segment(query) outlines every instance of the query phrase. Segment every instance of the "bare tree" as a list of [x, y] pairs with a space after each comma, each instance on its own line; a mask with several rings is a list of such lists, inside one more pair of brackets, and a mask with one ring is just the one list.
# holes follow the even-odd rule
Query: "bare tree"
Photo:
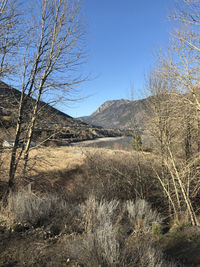
[[[149, 105], [147, 110], [147, 114], [148, 118], [147, 125], [150, 134], [153, 140], [154, 145], [154, 149], [156, 149], [156, 153], [160, 154], [161, 164], [161, 174], [159, 177], [162, 186], [165, 185], [164, 190], [167, 194], [169, 201], [169, 208], [170, 212], [172, 206], [176, 217], [180, 208], [180, 202], [177, 189], [173, 179], [171, 183], [167, 166], [166, 167], [166, 162], [168, 162], [169, 156], [168, 147], [172, 148], [178, 131], [178, 127], [174, 127], [175, 113], [174, 107], [172, 104], [172, 99], [169, 85], [168, 81], [166, 77], [162, 76], [160, 70], [159, 73], [156, 69], [150, 73], [149, 78], [147, 82], [147, 88], [150, 93], [151, 97], [149, 99]], [[174, 188], [175, 196], [178, 204], [178, 208], [174, 203], [174, 193], [172, 197], [171, 193], [170, 195], [171, 189], [172, 186]]]
[[11, 73], [15, 71], [17, 64], [16, 55], [17, 57], [17, 51], [19, 48], [20, 43], [23, 37], [23, 31], [19, 30], [21, 29], [21, 14], [19, 10], [19, 4], [17, 0], [1, 0], [0, 3], [0, 75], [1, 79]]
[[183, 213], [187, 213], [190, 221], [193, 225], [197, 225], [199, 223], [194, 210], [193, 204], [191, 199], [197, 184], [197, 180], [194, 180], [194, 173], [192, 170], [194, 165], [191, 163], [192, 155], [191, 147], [192, 143], [192, 135], [193, 113], [191, 107], [185, 99], [185, 95], [177, 94], [177, 89], [171, 85], [176, 85], [173, 81], [173, 77], [168, 76], [168, 72], [166, 73], [166, 69], [159, 68], [159, 70], [155, 70], [150, 77], [148, 87], [152, 95], [150, 109], [151, 107], [151, 119], [148, 126], [150, 128], [161, 159], [161, 176], [157, 170], [155, 170], [158, 179], [169, 201], [169, 208], [172, 209], [176, 219], [179, 221]]
[[83, 54], [83, 37], [84, 33], [80, 18], [80, 2], [71, 0], [41, 0], [33, 11], [36, 18], [35, 23], [29, 27], [29, 32], [30, 36], [28, 41], [24, 50], [23, 67], [21, 70], [22, 83], [21, 88], [21, 98], [19, 103], [18, 116], [18, 120], [16, 129], [15, 142], [12, 153], [10, 166], [9, 185], [12, 186], [17, 166], [17, 146], [22, 132], [23, 116], [26, 111], [28, 100], [32, 97], [34, 98], [29, 116], [30, 122], [28, 126], [25, 140], [24, 157], [24, 169], [26, 169], [31, 142], [35, 125], [40, 109], [40, 101], [42, 96], [47, 98], [53, 95], [54, 99], [57, 91], [59, 97], [70, 92], [73, 86], [85, 80], [74, 72], [82, 64]]
[[180, 0], [178, 6], [173, 10], [171, 16], [175, 23], [175, 28], [171, 36], [171, 53], [170, 58], [163, 60], [163, 65], [168, 69], [168, 73], [171, 78], [175, 78], [178, 83], [178, 87], [179, 92], [188, 93], [189, 91], [191, 97], [186, 96], [188, 103], [195, 106], [197, 110], [200, 110], [200, 99], [199, 95], [200, 75], [200, 68], [199, 64], [200, 56], [200, 45], [199, 41], [200, 35], [200, 1], [194, 0]]

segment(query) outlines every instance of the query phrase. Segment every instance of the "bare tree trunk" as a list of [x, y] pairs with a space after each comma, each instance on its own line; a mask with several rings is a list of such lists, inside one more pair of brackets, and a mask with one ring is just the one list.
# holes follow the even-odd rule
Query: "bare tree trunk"
[[176, 207], [175, 203], [172, 198], [169, 189], [168, 191], [168, 187], [164, 185], [166, 184], [163, 183], [162, 177], [159, 176], [157, 172], [156, 173], [157, 177], [160, 182], [162, 187], [168, 198], [170, 203], [171, 203], [172, 206], [175, 214], [176, 219], [178, 219], [178, 211]]
[[183, 198], [186, 204], [188, 212], [189, 213], [192, 224], [192, 225], [196, 226], [194, 225], [199, 225], [199, 224], [198, 220], [194, 211], [189, 197], [187, 197], [187, 195], [184, 184], [183, 183], [180, 176], [175, 163], [174, 158], [170, 149], [169, 147], [169, 152], [171, 163], [172, 161], [172, 166], [175, 172], [175, 174], [179, 184], [181, 192], [182, 192]]
[[8, 184], [10, 188], [13, 186], [13, 182], [15, 177], [17, 166], [17, 150], [20, 138], [22, 128], [23, 118], [24, 103], [24, 99], [25, 95], [23, 90], [21, 93], [20, 103], [19, 101], [18, 118], [16, 128], [15, 139], [13, 148], [11, 154], [11, 158], [9, 172], [9, 179]]
[[187, 116], [186, 121], [186, 130], [185, 145], [185, 150], [186, 162], [189, 162], [189, 160], [191, 157], [191, 125], [189, 121], [189, 119]]
[[[199, 116], [197, 116], [197, 151], [200, 152], [200, 120]], [[198, 114], [197, 115], [199, 115], [199, 111], [197, 112]]]
[[31, 122], [28, 133], [26, 147], [25, 145], [24, 158], [24, 171], [23, 169], [24, 175], [25, 175], [27, 167], [29, 154], [30, 147], [32, 139], [34, 129], [36, 120], [38, 115], [38, 112], [39, 104], [42, 92], [42, 88], [41, 90], [39, 90], [35, 104], [33, 111], [33, 113], [32, 117]]

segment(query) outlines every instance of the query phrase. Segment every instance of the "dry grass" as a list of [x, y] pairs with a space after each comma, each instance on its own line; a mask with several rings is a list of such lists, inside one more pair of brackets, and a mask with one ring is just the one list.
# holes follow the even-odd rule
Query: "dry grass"
[[[128, 199], [136, 195], [143, 198], [147, 191], [152, 189], [152, 183], [147, 182], [152, 178], [148, 175], [151, 171], [152, 156], [148, 154], [144, 154], [139, 152], [131, 153], [126, 151], [103, 149], [72, 147], [42, 147], [40, 148], [32, 149], [30, 155], [28, 175], [22, 179], [22, 175], [20, 172], [20, 167], [15, 181], [25, 187], [28, 183], [32, 183], [33, 188], [43, 192], [45, 191], [60, 190], [71, 196], [74, 194], [73, 201], [75, 197], [75, 194], [84, 199], [88, 196], [88, 192], [96, 191], [94, 193], [104, 197], [116, 198], [118, 193], [118, 198], [124, 198]], [[9, 150], [5, 150], [3, 154], [4, 158], [4, 167], [7, 172], [4, 172], [4, 180], [8, 179], [9, 154]], [[139, 165], [141, 161], [143, 166]]]
[[[44, 171], [50, 171], [66, 169], [73, 169], [75, 165], [76, 166], [78, 165], [82, 165], [83, 163], [84, 156], [82, 151], [80, 148], [70, 147], [55, 147], [57, 148], [49, 147], [42, 147], [44, 148], [33, 149], [31, 152], [30, 157], [32, 161], [36, 160], [34, 169], [39, 172], [39, 171], [43, 172]], [[37, 160], [40, 159], [40, 161]]]
[[[29, 168], [29, 176], [32, 175], [38, 174], [40, 172], [53, 171], [65, 169], [73, 169], [74, 167], [75, 166], [83, 164], [84, 155], [83, 154], [80, 148], [70, 147], [40, 147], [32, 149], [31, 149], [30, 153]], [[3, 168], [5, 172], [7, 170], [6, 174], [4, 171], [4, 178], [9, 175], [8, 174], [9, 164], [10, 160], [10, 156], [11, 150], [9, 149], [4, 149], [2, 154]], [[19, 163], [19, 167], [18, 176], [20, 173], [20, 165]]]
[[[137, 152], [132, 153], [127, 151], [119, 150], [113, 150], [102, 148], [95, 148], [89, 147], [91, 148], [85, 147], [66, 146], [64, 147], [37, 147], [30, 150], [30, 160], [29, 164], [31, 172], [31, 174], [35, 174], [36, 172], [40, 172], [58, 170], [66, 169], [67, 168], [72, 169], [78, 165], [82, 165], [86, 156], [90, 153], [94, 155], [98, 153], [113, 158], [113, 156], [119, 157], [119, 155], [124, 156], [128, 155], [128, 156], [132, 155], [136, 156]], [[2, 155], [2, 159], [4, 163], [4, 169], [8, 169], [10, 159], [10, 155], [11, 149], [4, 149]], [[148, 157], [149, 153], [144, 153], [142, 154]]]
[[[166, 204], [159, 186], [152, 171], [152, 164], [158, 164], [156, 157], [150, 153], [132, 152], [117, 150], [89, 148], [73, 147], [40, 147], [42, 148], [31, 149], [28, 175], [24, 178], [19, 171], [16, 177], [16, 184], [17, 188], [27, 186], [30, 182], [34, 191], [45, 192], [59, 192], [59, 194], [63, 194], [72, 202], [76, 201], [80, 202], [86, 199], [89, 193], [95, 195], [99, 198], [103, 197], [108, 200], [115, 199], [125, 200], [138, 198], [144, 198], [157, 207], [164, 208], [160, 204], [160, 199], [163, 199], [162, 204]], [[9, 149], [3, 153], [4, 159], [4, 167], [8, 172], [9, 154]], [[4, 182], [8, 177], [8, 173], [4, 173]]]
[[[42, 192], [58, 192], [64, 194], [69, 194], [69, 199], [73, 193], [75, 194], [77, 184], [80, 184], [83, 177], [81, 166], [83, 165], [84, 160], [84, 156], [82, 153], [81, 148], [67, 147], [61, 147], [57, 148], [49, 147], [42, 147], [40, 148], [32, 149], [30, 155], [30, 160], [28, 166], [28, 171], [26, 177], [24, 177], [21, 170], [20, 163], [17, 172], [15, 181], [15, 185], [16, 189], [26, 187], [30, 182], [34, 190]], [[2, 154], [2, 160], [3, 162], [1, 176], [0, 178], [1, 182], [8, 182], [10, 156], [11, 150], [9, 149], [5, 149]], [[2, 188], [0, 183], [0, 189]]]

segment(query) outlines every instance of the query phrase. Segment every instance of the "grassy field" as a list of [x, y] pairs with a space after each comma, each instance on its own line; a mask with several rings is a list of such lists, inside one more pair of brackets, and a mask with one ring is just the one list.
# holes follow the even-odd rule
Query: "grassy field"
[[[82, 149], [74, 147], [69, 147], [65, 146], [67, 147], [57, 147], [59, 148], [47, 147], [35, 148], [31, 150], [30, 154], [30, 158], [31, 160], [29, 164], [30, 166], [34, 166], [33, 171], [37, 172], [39, 171], [43, 171], [61, 169], [71, 167], [75, 164], [79, 163], [81, 164], [83, 157]], [[10, 149], [5, 149], [3, 155], [2, 153], [2, 158], [4, 162], [4, 166], [6, 166], [6, 170], [9, 164], [10, 156]]]
[[[87, 147], [43, 147], [31, 150], [28, 175], [24, 177], [17, 173], [15, 191], [8, 198], [8, 202], [6, 206], [1, 205], [0, 228], [0, 266], [109, 266], [200, 266], [200, 231], [198, 227], [192, 227], [184, 220], [178, 224], [168, 216], [168, 202], [162, 191], [152, 167], [159, 169], [159, 157], [150, 153]], [[6, 181], [9, 163], [9, 149], [2, 154], [3, 164], [3, 169], [1, 181]]]

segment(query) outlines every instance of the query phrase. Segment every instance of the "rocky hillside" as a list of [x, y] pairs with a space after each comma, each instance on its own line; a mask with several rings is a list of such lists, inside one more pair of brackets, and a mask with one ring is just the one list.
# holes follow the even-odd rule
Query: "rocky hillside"
[[[51, 106], [46, 103], [41, 101], [39, 110], [40, 110], [38, 118], [36, 124], [34, 135], [34, 139], [39, 140], [46, 139], [50, 139], [51, 142], [56, 142], [60, 144], [64, 144], [76, 141], [79, 141], [103, 137], [120, 136], [127, 133], [117, 130], [107, 130], [100, 127], [94, 127], [82, 121], [73, 118]], [[20, 91], [13, 88], [2, 82], [0, 82], [0, 129], [1, 127], [0, 139], [11, 139], [14, 134], [17, 117], [18, 107], [19, 100], [21, 95]], [[26, 130], [28, 118], [32, 107], [35, 101], [33, 98], [27, 98], [26, 109], [26, 113], [23, 119], [24, 121], [24, 130]]]
[[145, 119], [145, 113], [149, 104], [149, 98], [146, 99], [144, 99], [135, 101], [123, 100], [125, 99], [119, 100], [107, 101], [97, 109], [94, 113], [87, 117], [80, 118], [84, 121], [93, 125], [100, 126], [105, 128], [122, 129], [133, 129], [133, 126], [137, 128], [139, 130], [143, 130]]

